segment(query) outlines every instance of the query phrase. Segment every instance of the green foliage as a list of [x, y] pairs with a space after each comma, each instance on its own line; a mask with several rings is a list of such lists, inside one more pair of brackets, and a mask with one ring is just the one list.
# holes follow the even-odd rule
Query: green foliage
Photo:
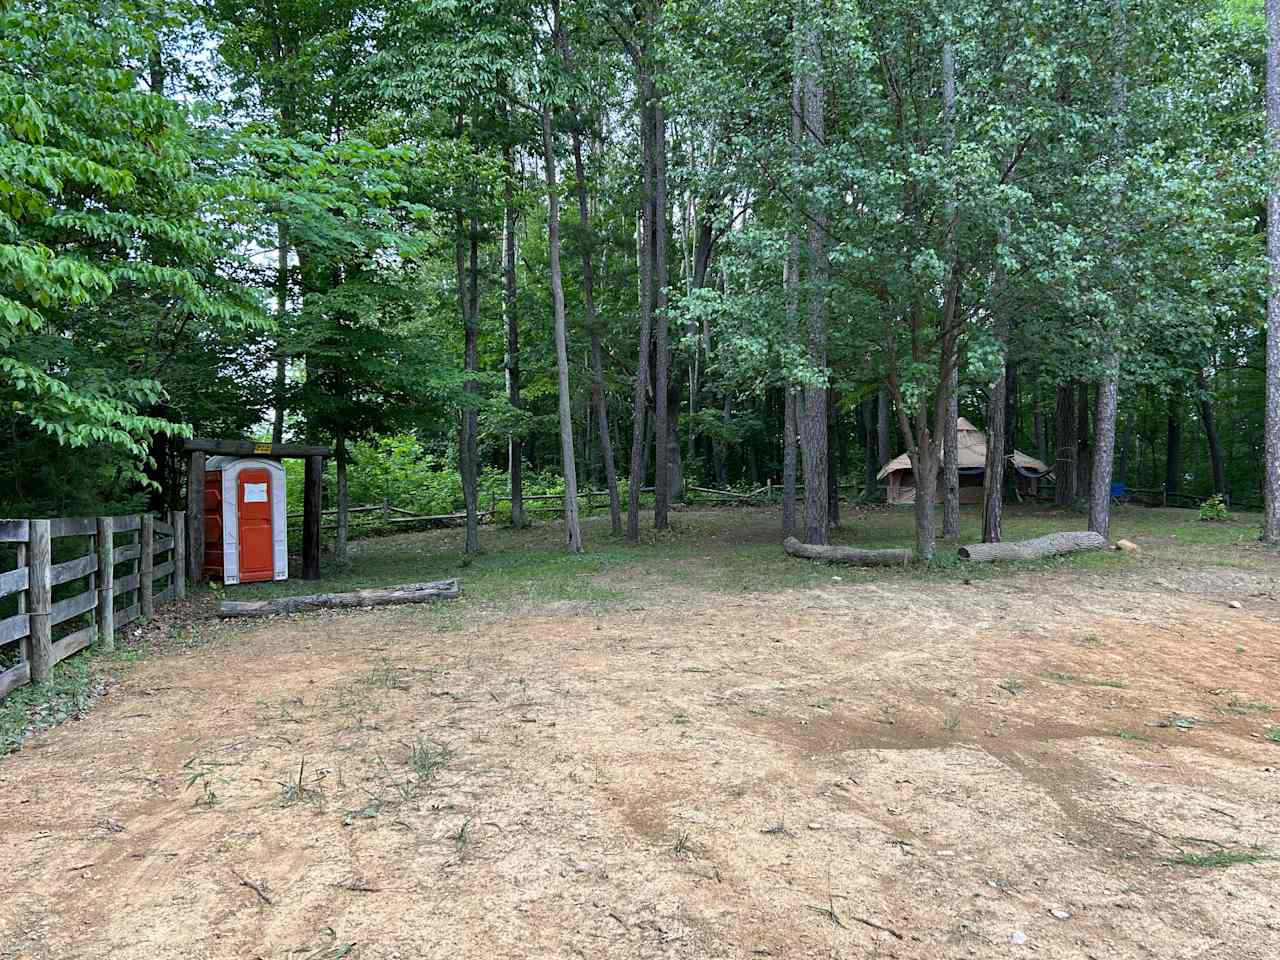
[[1231, 516], [1222, 494], [1215, 494], [1204, 501], [1201, 505], [1198, 512], [1200, 521], [1218, 522], [1230, 520]]

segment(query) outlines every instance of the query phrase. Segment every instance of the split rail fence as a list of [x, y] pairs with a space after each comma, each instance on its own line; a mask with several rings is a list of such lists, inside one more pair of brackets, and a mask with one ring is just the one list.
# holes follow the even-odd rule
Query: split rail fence
[[0, 574], [0, 700], [23, 684], [45, 682], [55, 664], [97, 641], [106, 651], [114, 650], [116, 630], [137, 619], [152, 617], [157, 603], [186, 596], [185, 515], [179, 510], [162, 519], [146, 514], [108, 517], [0, 520], [0, 543], [16, 554], [16, 568]]

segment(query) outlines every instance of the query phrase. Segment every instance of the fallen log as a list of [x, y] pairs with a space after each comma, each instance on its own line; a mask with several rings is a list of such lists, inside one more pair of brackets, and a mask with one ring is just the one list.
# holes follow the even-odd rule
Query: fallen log
[[219, 618], [258, 617], [310, 611], [316, 609], [365, 607], [429, 602], [437, 600], [454, 599], [461, 595], [457, 579], [443, 581], [408, 584], [386, 588], [368, 589], [344, 593], [305, 595], [255, 601], [222, 601], [218, 611]]
[[1108, 541], [1098, 533], [1090, 531], [1070, 531], [1050, 534], [1029, 540], [1017, 542], [972, 544], [959, 548], [959, 558], [977, 562], [1008, 561], [1021, 561], [1041, 559], [1052, 556], [1071, 554], [1076, 552], [1107, 549]]
[[911, 562], [914, 553], [908, 549], [868, 549], [834, 545], [822, 545], [806, 544], [793, 537], [787, 537], [783, 544], [785, 552], [791, 556], [827, 562], [861, 566], [884, 566], [905, 565]]

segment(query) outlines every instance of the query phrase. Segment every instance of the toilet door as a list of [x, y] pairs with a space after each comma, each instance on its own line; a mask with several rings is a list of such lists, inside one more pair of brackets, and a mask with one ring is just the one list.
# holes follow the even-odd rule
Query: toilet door
[[241, 583], [272, 580], [274, 575], [272, 520], [271, 479], [269, 471], [261, 468], [241, 470], [237, 480], [237, 509], [239, 533], [239, 579]]

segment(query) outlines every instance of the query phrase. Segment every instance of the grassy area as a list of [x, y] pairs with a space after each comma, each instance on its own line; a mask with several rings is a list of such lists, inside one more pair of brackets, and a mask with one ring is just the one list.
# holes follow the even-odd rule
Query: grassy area
[[[671, 529], [660, 534], [646, 528], [638, 545], [611, 536], [607, 517], [596, 515], [584, 522], [585, 554], [573, 557], [562, 549], [560, 522], [548, 520], [522, 530], [489, 526], [481, 530], [482, 554], [468, 559], [461, 554], [459, 530], [438, 530], [355, 541], [349, 563], [341, 570], [328, 560], [321, 582], [290, 581], [230, 587], [227, 594], [240, 599], [339, 591], [460, 576], [468, 597], [511, 608], [569, 601], [598, 606], [658, 604], [671, 591], [704, 591], [731, 595], [808, 588], [839, 578], [862, 581], [907, 578], [925, 581], [1017, 576], [1031, 569], [1094, 569], [1105, 566], [1126, 566], [1150, 560], [1252, 566], [1266, 561], [1256, 542], [1257, 519], [1243, 514], [1229, 523], [1201, 523], [1193, 510], [1120, 507], [1113, 521], [1112, 539], [1129, 538], [1143, 547], [1137, 558], [1102, 552], [1018, 565], [974, 565], [959, 561], [950, 545], [940, 544], [938, 558], [928, 567], [860, 569], [831, 567], [790, 558], [781, 551], [778, 509], [733, 507], [674, 512]], [[835, 542], [868, 547], [911, 546], [914, 535], [911, 509], [846, 506], [845, 523], [832, 537]], [[1081, 514], [1033, 505], [1016, 505], [1006, 511], [1005, 539], [1026, 539], [1056, 530], [1084, 528]], [[979, 517], [976, 508], [964, 508], [961, 542], [979, 540]]]

